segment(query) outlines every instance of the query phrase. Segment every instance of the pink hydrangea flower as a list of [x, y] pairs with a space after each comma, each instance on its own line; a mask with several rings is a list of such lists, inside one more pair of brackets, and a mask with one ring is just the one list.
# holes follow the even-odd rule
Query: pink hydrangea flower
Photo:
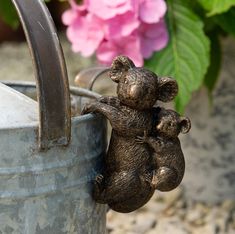
[[131, 58], [137, 67], [138, 66], [142, 66], [143, 64], [143, 57], [141, 53], [140, 46], [140, 42], [139, 38], [135, 35], [131, 35], [131, 36], [120, 38], [120, 39], [105, 41], [102, 42], [97, 51], [97, 58], [99, 62], [103, 64], [110, 65], [110, 62], [112, 62], [113, 58], [121, 54], [125, 55]]
[[116, 16], [116, 15], [120, 15], [125, 13], [128, 11], [134, 11], [135, 3], [136, 0], [87, 0], [87, 7], [88, 11], [100, 18], [104, 20], [110, 19]]
[[62, 16], [62, 21], [65, 25], [70, 26], [72, 24], [83, 15], [86, 15], [87, 13], [87, 8], [86, 4], [81, 5], [77, 5], [75, 1], [76, 0], [71, 0], [69, 1], [71, 8], [65, 11]]
[[64, 12], [62, 19], [64, 24], [68, 26], [67, 31], [67, 36], [71, 43], [74, 52], [79, 52], [84, 56], [89, 56], [95, 53], [99, 62], [109, 65], [115, 56], [122, 54], [131, 58], [137, 66], [142, 66], [144, 59], [152, 56], [153, 52], [160, 50], [165, 47], [168, 41], [168, 37], [167, 28], [164, 21], [164, 17], [167, 7], [164, 0], [84, 0], [80, 6], [74, 0], [70, 0], [71, 8]]
[[158, 22], [160, 23], [150, 24], [142, 23], [140, 27], [140, 41], [141, 48], [140, 48], [143, 58], [150, 58], [152, 55], [154, 51], [158, 51], [162, 49], [167, 45], [168, 39], [168, 34], [167, 32], [165, 23], [163, 19], [162, 19]]
[[121, 15], [118, 15], [106, 21], [105, 22], [104, 27], [105, 31], [105, 35], [106, 39], [110, 40], [117, 38], [125, 37], [132, 34], [138, 28], [140, 24], [140, 22], [136, 16], [135, 18], [135, 13], [133, 12], [127, 12]]
[[142, 21], [146, 23], [150, 23], [150, 24], [159, 22], [161, 18], [165, 15], [167, 9], [166, 4], [163, 0], [140, 0], [139, 11], [139, 16], [141, 20]]
[[87, 15], [80, 17], [79, 16], [69, 28], [68, 27], [67, 34], [68, 38], [72, 44], [72, 48], [74, 52], [81, 52], [81, 54], [85, 57], [91, 56], [98, 48], [100, 44], [104, 38], [104, 31], [100, 30], [102, 22], [95, 16], [89, 13]]

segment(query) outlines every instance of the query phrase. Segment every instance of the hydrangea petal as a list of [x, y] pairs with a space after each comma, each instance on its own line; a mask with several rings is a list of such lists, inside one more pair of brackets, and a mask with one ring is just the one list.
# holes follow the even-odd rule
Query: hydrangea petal
[[143, 66], [144, 62], [139, 43], [139, 41], [131, 41], [127, 40], [126, 43], [126, 47], [124, 47], [124, 49], [123, 54], [129, 57], [134, 63], [137, 67], [139, 67]]
[[130, 57], [138, 67], [143, 65], [143, 58], [149, 58], [153, 52], [162, 49], [167, 44], [168, 38], [167, 30], [163, 18], [166, 11], [166, 5], [164, 0], [101, 0], [97, 1], [93, 0], [83, 0], [81, 5], [78, 5], [75, 0], [69, 0], [71, 8], [64, 13], [63, 18], [64, 24], [68, 25], [67, 36], [72, 44], [72, 48], [74, 52], [79, 52], [84, 56], [91, 56], [96, 50], [97, 59], [102, 63], [110, 65], [114, 57], [121, 54]]
[[141, 55], [140, 46], [140, 42], [136, 34], [131, 35], [131, 36], [117, 40], [109, 41], [102, 42], [99, 48], [98, 49], [96, 54], [99, 61], [100, 62], [104, 64], [109, 65], [111, 64], [113, 59], [118, 55], [125, 55], [129, 57], [134, 62], [136, 66], [142, 66], [143, 64], [143, 56]]
[[129, 11], [129, 12], [126, 13], [122, 15], [119, 15], [107, 21], [106, 21], [105, 25], [106, 39], [111, 39], [121, 37], [125, 37], [131, 34], [134, 30], [138, 28], [140, 24], [139, 20], [136, 18], [134, 13]]
[[142, 52], [144, 58], [150, 58], [154, 51], [157, 51], [162, 49], [167, 45], [168, 39], [168, 35], [167, 28], [164, 21], [162, 20], [159, 21], [161, 22], [154, 24], [142, 24], [141, 27], [141, 34], [140, 32], [141, 40], [141, 54]]
[[91, 0], [87, 0], [87, 5], [88, 11], [100, 18], [104, 20], [110, 19], [115, 16], [119, 14], [122, 14], [128, 11], [132, 11], [133, 9], [133, 0], [127, 0], [122, 4], [119, 5], [115, 7], [113, 7], [104, 0], [97, 1]]
[[67, 35], [68, 39], [73, 43], [72, 48], [74, 52], [81, 52], [82, 55], [87, 57], [88, 56], [92, 55], [98, 47], [104, 37], [104, 33], [101, 22], [98, 18], [90, 14], [88, 14], [84, 17], [78, 17], [75, 23], [70, 26], [67, 31]]
[[71, 0], [69, 1], [71, 8], [65, 11], [62, 15], [62, 21], [65, 25], [69, 25], [73, 24], [74, 21], [76, 21], [76, 19], [80, 17], [86, 13], [86, 5], [84, 0], [84, 3], [82, 5], [78, 5], [74, 0]]
[[145, 0], [140, 4], [139, 13], [140, 18], [143, 22], [148, 23], [156, 23], [163, 17], [166, 12], [167, 7], [165, 2], [163, 1], [165, 0]]
[[151, 44], [152, 42], [152, 40], [143, 38], [141, 40], [141, 52], [143, 56], [143, 58], [148, 59], [146, 58], [150, 58], [153, 53], [153, 49]]
[[103, 0], [103, 1], [107, 6], [112, 7], [116, 7], [122, 4], [125, 4], [126, 0]]
[[102, 64], [109, 65], [107, 66], [111, 65], [112, 60], [118, 55], [118, 51], [116, 45], [110, 41], [103, 41], [100, 45], [98, 49], [97, 50], [96, 54], [98, 61]]
[[66, 10], [62, 15], [62, 21], [65, 25], [69, 25], [71, 24], [76, 20], [77, 16], [77, 12], [72, 9], [68, 9], [70, 10]]

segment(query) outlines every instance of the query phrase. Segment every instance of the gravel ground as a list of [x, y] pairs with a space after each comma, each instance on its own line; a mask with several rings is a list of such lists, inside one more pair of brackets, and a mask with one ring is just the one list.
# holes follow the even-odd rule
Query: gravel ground
[[111, 211], [108, 212], [107, 219], [107, 233], [114, 234], [226, 234], [235, 234], [235, 201], [227, 200], [220, 204], [214, 205], [210, 205], [196, 202], [188, 201], [184, 198], [184, 191], [182, 187], [167, 193], [162, 193], [156, 192], [148, 204], [137, 211], [127, 214], [121, 214]]
[[[231, 234], [235, 233], [235, 200], [226, 200], [219, 204], [214, 205], [210, 205], [186, 200], [184, 194], [184, 189], [181, 187], [171, 192], [165, 193], [156, 192], [152, 199], [147, 205], [135, 212], [128, 214], [121, 214], [111, 211], [107, 212], [107, 233], [114, 234], [192, 234], [221, 234], [226, 233]], [[33, 72], [32, 65], [26, 43], [17, 44], [11, 43], [0, 44], [0, 79], [5, 80], [33, 80]], [[95, 63], [93, 60], [85, 60], [74, 54], [70, 51], [70, 47], [63, 34], [61, 38], [67, 64], [69, 77], [72, 85], [75, 76], [81, 68], [88, 67]], [[102, 93], [113, 93], [115, 88], [112, 83], [102, 82], [95, 89]]]

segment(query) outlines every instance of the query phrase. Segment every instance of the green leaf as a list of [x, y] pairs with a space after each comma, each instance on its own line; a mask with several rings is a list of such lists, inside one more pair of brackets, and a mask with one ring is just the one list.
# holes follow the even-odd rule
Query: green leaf
[[19, 24], [19, 22], [17, 14], [15, 9], [13, 5], [10, 0], [0, 0], [0, 17], [8, 24], [13, 28], [17, 28]]
[[204, 83], [207, 88], [209, 92], [210, 97], [213, 90], [218, 79], [221, 66], [221, 46], [219, 38], [219, 34], [216, 32], [214, 31], [210, 33], [209, 37], [211, 40], [210, 59], [210, 65], [207, 71], [205, 78]]
[[215, 22], [226, 32], [235, 36], [235, 7], [234, 7], [229, 10], [229, 11], [225, 13], [220, 15], [216, 15], [214, 18]]
[[216, 14], [220, 14], [227, 11], [230, 7], [235, 6], [235, 0], [198, 0], [198, 1], [205, 10], [208, 11], [208, 16], [211, 16]]
[[198, 89], [202, 85], [204, 76], [207, 70], [209, 62], [209, 41], [203, 30], [203, 23], [190, 9], [186, 7], [184, 0], [168, 0], [168, 8], [167, 17], [170, 36], [170, 40], [167, 47], [161, 51], [154, 54], [152, 58], [146, 62], [146, 66], [162, 76], [172, 76], [177, 80], [179, 87], [179, 92], [175, 100], [176, 110], [182, 113], [185, 107], [190, 100], [192, 92]]

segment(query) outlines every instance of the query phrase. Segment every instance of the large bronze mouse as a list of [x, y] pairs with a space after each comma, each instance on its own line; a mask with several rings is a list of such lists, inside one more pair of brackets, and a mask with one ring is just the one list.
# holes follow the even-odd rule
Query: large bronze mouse
[[104, 160], [104, 169], [102, 174], [97, 176], [94, 185], [93, 197], [97, 202], [106, 203], [114, 210], [120, 212], [131, 212], [144, 205], [150, 199], [153, 194], [155, 189], [152, 185], [153, 176], [155, 172], [154, 163], [150, 148], [136, 142], [136, 137], [143, 135], [144, 131], [150, 134], [157, 121], [158, 109], [153, 107], [157, 100], [165, 102], [171, 101], [177, 95], [178, 87], [176, 81], [168, 77], [159, 77], [155, 74], [147, 69], [135, 67], [132, 61], [124, 56], [119, 56], [114, 60], [110, 69], [110, 78], [114, 81], [118, 83], [117, 90], [117, 97], [102, 97], [97, 101], [86, 106], [82, 113], [90, 113], [88, 112], [100, 113], [107, 117], [112, 127], [112, 132], [108, 150]]

